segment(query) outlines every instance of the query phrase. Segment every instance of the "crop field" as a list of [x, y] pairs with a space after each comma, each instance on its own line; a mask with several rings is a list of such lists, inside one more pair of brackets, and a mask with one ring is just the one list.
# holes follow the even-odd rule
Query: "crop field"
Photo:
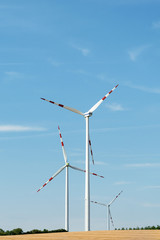
[[100, 231], [80, 232], [76, 232], [62, 233], [58, 233], [38, 234], [26, 235], [6, 236], [0, 236], [0, 239], [7, 240], [62, 240], [60, 239], [69, 240], [160, 240], [160, 230], [128, 230], [122, 231], [123, 230], [119, 231]]

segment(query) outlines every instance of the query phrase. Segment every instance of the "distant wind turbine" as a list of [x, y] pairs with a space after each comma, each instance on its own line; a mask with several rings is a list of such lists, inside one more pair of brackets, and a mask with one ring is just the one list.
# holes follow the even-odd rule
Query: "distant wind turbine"
[[[60, 168], [52, 177], [39, 188], [37, 192], [38, 192], [50, 182], [54, 178], [61, 172], [66, 168], [66, 173], [65, 190], [65, 230], [68, 231], [69, 231], [69, 167], [75, 170], [77, 170], [83, 172], [87, 172], [84, 170], [71, 165], [68, 161], [67, 159], [67, 155], [64, 147], [64, 143], [62, 139], [62, 135], [60, 131], [60, 127], [58, 125], [59, 134], [61, 142], [61, 143], [65, 165]], [[95, 173], [90, 172], [91, 175], [97, 176], [103, 178], [105, 177], [99, 175]]]
[[108, 226], [108, 230], [110, 230], [110, 222], [111, 222], [114, 229], [113, 217], [112, 219], [110, 208], [111, 204], [116, 200], [123, 191], [121, 191], [109, 204], [99, 203], [101, 202], [92, 201], [90, 202], [97, 204], [107, 207], [108, 215], [107, 214], [108, 219], [107, 220]]
[[108, 93], [100, 100], [87, 112], [83, 113], [80, 111], [76, 109], [66, 106], [62, 104], [57, 103], [53, 101], [48, 100], [44, 98], [41, 98], [41, 99], [49, 102], [58, 106], [66, 109], [73, 112], [83, 116], [85, 118], [86, 122], [86, 168], [85, 191], [85, 231], [90, 231], [90, 179], [89, 174], [90, 170], [89, 157], [89, 121], [89, 117], [91, 117], [93, 113], [101, 104], [118, 86], [117, 84], [112, 90]]

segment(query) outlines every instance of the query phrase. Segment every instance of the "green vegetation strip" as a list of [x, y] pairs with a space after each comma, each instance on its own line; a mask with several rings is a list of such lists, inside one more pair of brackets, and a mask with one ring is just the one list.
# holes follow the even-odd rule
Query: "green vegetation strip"
[[24, 232], [23, 231], [21, 228], [17, 228], [15, 229], [14, 229], [10, 231], [9, 230], [5, 231], [2, 229], [0, 229], [0, 234], [1, 236], [4, 235], [2, 236], [7, 235], [17, 235], [32, 234], [47, 233], [51, 233], [62, 232], [66, 232], [66, 230], [62, 229], [52, 230], [48, 230], [46, 229], [42, 230], [34, 229], [30, 231]]

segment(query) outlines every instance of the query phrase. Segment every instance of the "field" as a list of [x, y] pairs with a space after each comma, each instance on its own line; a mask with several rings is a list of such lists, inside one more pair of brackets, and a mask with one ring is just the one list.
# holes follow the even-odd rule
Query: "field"
[[58, 233], [38, 234], [27, 235], [9, 236], [0, 236], [0, 240], [2, 239], [5, 240], [43, 240], [81, 240], [160, 240], [160, 230], [132, 230], [126, 231], [128, 230], [122, 231], [123, 230], [119, 231], [100, 231], [80, 232], [76, 232], [62, 233]]

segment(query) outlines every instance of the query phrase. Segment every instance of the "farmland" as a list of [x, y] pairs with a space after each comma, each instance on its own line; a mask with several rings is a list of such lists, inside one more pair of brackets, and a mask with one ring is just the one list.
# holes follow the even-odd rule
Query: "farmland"
[[121, 231], [123, 230], [119, 231], [100, 231], [80, 232], [76, 232], [62, 233], [58, 233], [38, 234], [27, 235], [5, 236], [0, 236], [0, 240], [2, 239], [5, 240], [43, 240], [70, 240], [160, 240], [160, 230], [129, 230]]

